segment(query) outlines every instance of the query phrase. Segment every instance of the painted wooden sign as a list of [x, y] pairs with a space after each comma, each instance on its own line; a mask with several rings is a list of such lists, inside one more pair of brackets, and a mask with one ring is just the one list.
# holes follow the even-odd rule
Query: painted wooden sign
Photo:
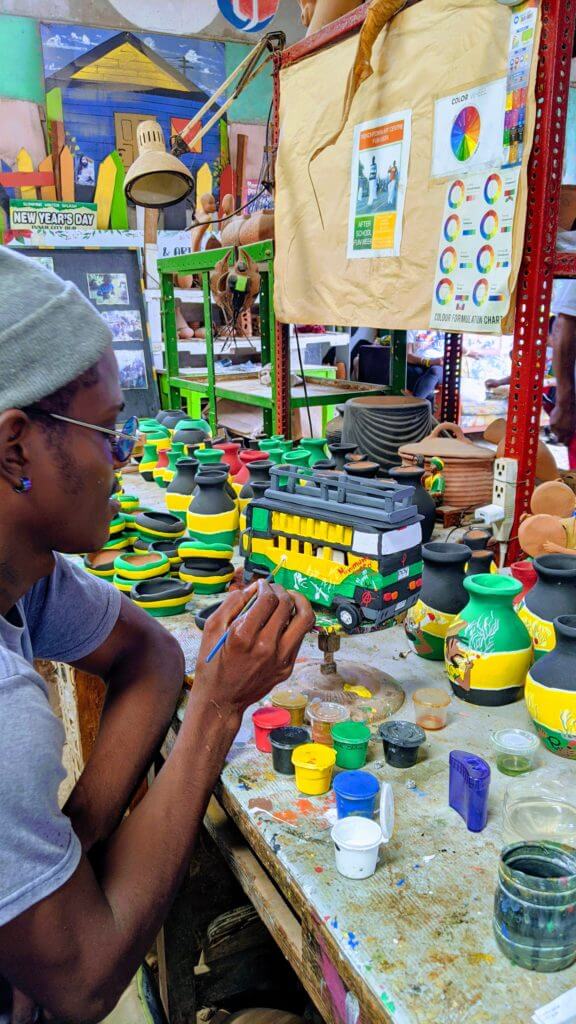
[[13, 230], [20, 229], [43, 231], [51, 231], [63, 229], [79, 229], [94, 230], [96, 226], [97, 206], [93, 203], [48, 202], [40, 200], [25, 200], [10, 200], [10, 226]]

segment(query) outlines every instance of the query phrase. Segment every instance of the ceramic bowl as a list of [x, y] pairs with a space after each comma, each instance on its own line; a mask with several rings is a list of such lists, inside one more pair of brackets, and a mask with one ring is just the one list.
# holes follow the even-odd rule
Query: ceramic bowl
[[183, 614], [194, 590], [193, 586], [173, 578], [151, 579], [137, 582], [131, 588], [130, 597], [137, 606], [145, 610], [154, 617], [166, 617]]
[[167, 575], [170, 571], [170, 563], [168, 558], [163, 552], [137, 552], [130, 554], [121, 554], [115, 558], [114, 565], [117, 575], [128, 581], [144, 580]]
[[186, 531], [185, 525], [179, 517], [170, 513], [148, 512], [142, 512], [135, 517], [135, 526], [140, 538], [151, 542], [157, 540], [176, 540], [182, 537]]

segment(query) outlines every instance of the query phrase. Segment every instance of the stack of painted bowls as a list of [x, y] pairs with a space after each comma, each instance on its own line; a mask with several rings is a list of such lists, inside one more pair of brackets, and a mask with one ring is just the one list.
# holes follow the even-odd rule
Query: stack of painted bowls
[[[112, 581], [115, 574], [115, 569], [114, 565], [115, 559], [120, 552], [116, 549], [110, 550], [103, 550], [85, 555], [83, 562], [85, 569], [92, 575]], [[122, 549], [122, 554], [129, 553], [129, 548]]]
[[172, 431], [174, 430], [176, 426], [185, 416], [182, 410], [160, 410], [155, 418], [157, 423], [158, 423]]
[[160, 552], [139, 552], [129, 553], [123, 552], [117, 556], [114, 563], [115, 573], [113, 580], [114, 585], [123, 592], [130, 594], [133, 586], [137, 582], [168, 576], [170, 572], [170, 563], [166, 555]]
[[205, 466], [196, 474], [195, 487], [186, 516], [186, 522], [189, 533], [203, 543], [233, 546], [236, 542], [239, 524], [239, 513], [237, 503], [228, 491], [228, 466]]
[[149, 543], [158, 540], [176, 541], [183, 537], [186, 531], [182, 520], [177, 516], [170, 513], [161, 513], [154, 511], [142, 512], [135, 516], [134, 522], [136, 531], [140, 539]]
[[134, 603], [154, 617], [165, 617], [183, 614], [194, 590], [193, 585], [185, 583], [175, 578], [162, 577], [136, 582], [130, 592], [130, 597]]
[[212, 544], [189, 540], [183, 540], [178, 547], [178, 554], [182, 562], [180, 569], [179, 576], [182, 581], [193, 585], [196, 594], [210, 594], [221, 593], [227, 589], [234, 576], [234, 567], [231, 560], [233, 556], [233, 548], [228, 545], [216, 543]]

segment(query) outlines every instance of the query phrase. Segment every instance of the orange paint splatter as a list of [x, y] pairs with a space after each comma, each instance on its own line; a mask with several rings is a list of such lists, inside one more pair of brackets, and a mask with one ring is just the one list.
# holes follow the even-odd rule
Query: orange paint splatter
[[299, 799], [296, 803], [296, 805], [302, 814], [309, 814], [313, 813], [317, 810], [310, 800], [304, 799]]
[[290, 823], [298, 821], [298, 816], [295, 811], [289, 810], [284, 811], [279, 811], [275, 813], [275, 817], [283, 821]]

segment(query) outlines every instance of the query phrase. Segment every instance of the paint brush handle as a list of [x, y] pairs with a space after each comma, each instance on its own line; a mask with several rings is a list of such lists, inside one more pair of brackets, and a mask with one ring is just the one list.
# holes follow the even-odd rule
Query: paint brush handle
[[[207, 656], [205, 662], [206, 664], [210, 663], [226, 642], [230, 632], [231, 628], [238, 619], [246, 614], [251, 609], [258, 599], [258, 592], [256, 592], [249, 600], [246, 604], [237, 614]], [[283, 556], [279, 563], [269, 574], [264, 580], [265, 583], [270, 582], [281, 567], [285, 560]]]

